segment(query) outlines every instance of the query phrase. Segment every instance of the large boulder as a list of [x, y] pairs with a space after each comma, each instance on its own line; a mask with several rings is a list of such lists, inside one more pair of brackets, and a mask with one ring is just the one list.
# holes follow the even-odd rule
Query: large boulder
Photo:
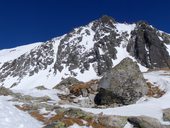
[[100, 88], [99, 92], [94, 99], [96, 104], [101, 105], [108, 104], [108, 105], [117, 103], [121, 104], [126, 105], [134, 103], [140, 98], [146, 94], [148, 90], [146, 82], [141, 72], [140, 71], [139, 67], [136, 62], [133, 62], [133, 60], [129, 58], [126, 58], [123, 60], [116, 66], [110, 71], [106, 73], [100, 81], [99, 84], [99, 88]]
[[109, 115], [101, 115], [103, 116], [98, 116], [97, 121], [98, 119], [99, 124], [101, 124], [105, 126], [107, 127], [105, 128], [124, 128], [125, 124], [126, 126], [127, 121], [127, 117], [117, 116], [113, 115], [107, 116]]
[[170, 108], [166, 108], [168, 109], [164, 109], [163, 112], [163, 120], [166, 121], [170, 121]]
[[168, 126], [165, 126], [161, 125], [161, 123], [157, 119], [145, 116], [140, 116], [138, 117], [129, 117], [128, 120], [135, 128], [168, 128]]
[[9, 89], [2, 86], [0, 86], [0, 95], [6, 96], [11, 95], [14, 93]]

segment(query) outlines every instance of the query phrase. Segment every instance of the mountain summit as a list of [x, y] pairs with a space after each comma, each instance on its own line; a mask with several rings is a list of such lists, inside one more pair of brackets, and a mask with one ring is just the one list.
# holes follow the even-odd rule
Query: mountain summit
[[24, 46], [17, 47], [12, 49], [0, 50], [0, 84], [1, 86], [17, 88], [31, 88], [42, 85], [51, 88], [61, 81], [64, 78], [70, 77], [74, 77], [82, 81], [88, 81], [99, 77], [116, 65], [122, 60], [127, 57], [129, 57], [138, 62], [139, 67], [140, 66], [141, 70], [149, 68], [149, 69], [160, 68], [170, 68], [170, 55], [169, 57], [170, 47], [170, 35], [155, 28], [145, 22], [141, 21], [133, 24], [121, 23], [116, 22], [114, 19], [108, 16], [104, 16], [99, 19], [94, 21], [93, 21], [87, 25], [79, 27], [74, 29], [70, 32], [60, 37], [54, 38], [46, 42], [42, 42]]

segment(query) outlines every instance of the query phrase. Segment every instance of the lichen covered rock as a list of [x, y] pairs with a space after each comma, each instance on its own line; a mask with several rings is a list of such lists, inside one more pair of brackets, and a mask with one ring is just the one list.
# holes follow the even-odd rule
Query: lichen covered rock
[[122, 61], [110, 71], [106, 73], [100, 81], [99, 84], [100, 91], [99, 92], [96, 96], [95, 99], [95, 103], [99, 105], [108, 104], [120, 103], [126, 105], [134, 103], [140, 98], [146, 94], [147, 94], [147, 86], [144, 78], [136, 62], [133, 62], [133, 60], [129, 58], [126, 58]]

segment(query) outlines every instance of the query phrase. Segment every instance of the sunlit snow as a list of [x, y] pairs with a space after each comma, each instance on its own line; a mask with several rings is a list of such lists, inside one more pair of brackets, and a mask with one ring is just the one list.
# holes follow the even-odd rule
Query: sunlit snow
[[37, 121], [37, 120], [32, 117], [27, 113], [19, 110], [15, 107], [9, 102], [7, 100], [11, 98], [9, 97], [0, 96], [0, 127], [3, 128], [41, 128], [43, 127], [42, 123]]

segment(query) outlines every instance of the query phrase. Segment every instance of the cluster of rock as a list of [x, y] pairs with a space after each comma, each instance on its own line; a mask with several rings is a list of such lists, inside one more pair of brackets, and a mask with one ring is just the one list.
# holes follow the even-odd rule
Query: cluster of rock
[[87, 102], [91, 103], [89, 104], [85, 103], [86, 106], [81, 106], [84, 107], [91, 107], [97, 105], [106, 105], [113, 106], [111, 105], [117, 106], [133, 104], [143, 96], [147, 94], [148, 90], [148, 88], [145, 80], [136, 62], [133, 62], [133, 60], [129, 58], [125, 58], [122, 62], [109, 71], [103, 76], [101, 80], [93, 80], [89, 82], [84, 83], [77, 80], [77, 79], [69, 77], [70, 78], [65, 79], [59, 83], [55, 88], [54, 86], [55, 89], [66, 90], [67, 90], [65, 96], [63, 94], [59, 96], [61, 99], [69, 101], [76, 103], [80, 105], [84, 105], [80, 103], [82, 103], [86, 99], [80, 100], [79, 101], [77, 97], [81, 96], [82, 97], [86, 97]]
[[[125, 128], [128, 123], [130, 123], [133, 128], [170, 128], [170, 126], [168, 125], [162, 125], [157, 119], [149, 117], [144, 116], [128, 117], [123, 116], [105, 115], [101, 113], [99, 114], [94, 114], [83, 111], [81, 109], [71, 108], [63, 108], [56, 104], [51, 104], [49, 101], [52, 99], [45, 100], [42, 98], [37, 98], [29, 96], [25, 96], [21, 94], [20, 95], [22, 96], [15, 97], [12, 101], [16, 104], [15, 106], [19, 109], [23, 111], [28, 112], [31, 116], [44, 123], [45, 126], [42, 128], [66, 128], [73, 125], [74, 124], [78, 124], [79, 126], [83, 126], [97, 128]], [[163, 120], [166, 121], [170, 121], [170, 109], [167, 109], [163, 110]], [[19, 95], [12, 92], [12, 96]], [[11, 95], [11, 93], [4, 94], [6, 95], [9, 94]], [[41, 112], [43, 108], [44, 112]], [[11, 90], [7, 89], [5, 89], [9, 91]]]
[[105, 73], [103, 77], [99, 80], [92, 80], [88, 82], [82, 82], [76, 79], [77, 78], [69, 77], [67, 78], [62, 80], [59, 84], [54, 87], [54, 89], [57, 89], [65, 93], [58, 94], [61, 100], [60, 103], [63, 104], [69, 104], [78, 105], [81, 107], [105, 107], [110, 106], [114, 107], [118, 106], [127, 105], [135, 103], [142, 97], [146, 95], [150, 97], [153, 97], [158, 98], [165, 94], [165, 92], [157, 87], [154, 86], [150, 83], [145, 80], [139, 68], [138, 64], [131, 59], [130, 58], [126, 58], [123, 60], [116, 66], [109, 71]]
[[61, 99], [60, 104], [65, 104], [67, 103], [81, 106], [82, 107], [95, 107], [94, 98], [97, 92], [98, 88], [98, 80], [92, 80], [88, 82], [83, 82], [79, 81], [76, 79], [72, 77], [68, 77], [62, 81], [52, 89], [57, 89], [65, 93], [58, 94], [58, 95], [60, 98]]
[[[95, 114], [86, 112], [81, 110], [82, 109], [70, 108], [63, 108], [61, 107], [57, 104], [52, 102], [52, 100], [48, 97], [34, 97], [13, 92], [8, 89], [4, 87], [0, 89], [0, 91], [7, 90], [2, 94], [0, 94], [5, 96], [9, 95], [13, 97], [10, 101], [15, 103], [13, 103], [16, 107], [17, 108], [23, 111], [28, 112], [31, 116], [40, 121], [44, 123], [44, 127], [42, 128], [66, 128], [73, 125], [73, 124], [77, 124], [81, 126], [87, 126], [95, 128], [104, 128], [108, 127], [109, 128], [122, 127], [122, 128], [126, 125], [127, 121], [127, 117], [115, 116], [109, 116], [101, 114]], [[44, 89], [43, 85], [42, 87], [38, 87], [38, 89]]]

